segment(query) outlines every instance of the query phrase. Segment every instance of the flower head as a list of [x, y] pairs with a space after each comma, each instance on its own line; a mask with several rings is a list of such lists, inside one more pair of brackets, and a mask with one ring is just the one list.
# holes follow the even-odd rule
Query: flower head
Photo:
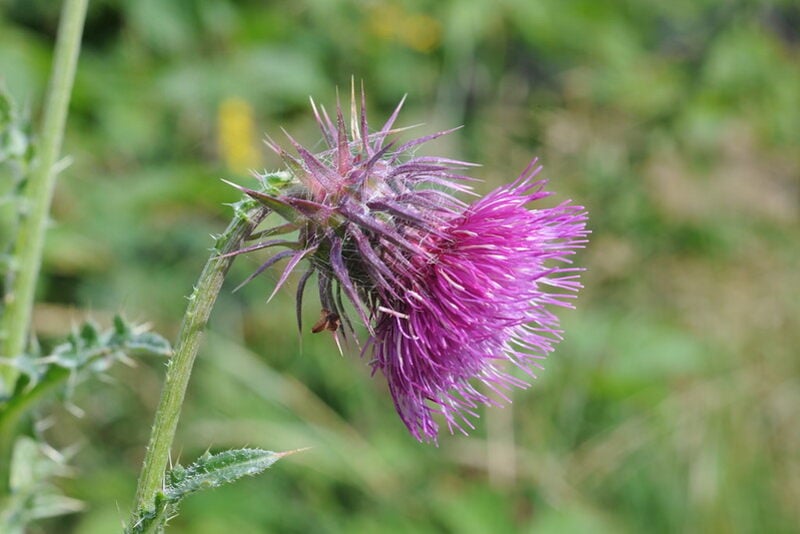
[[[508, 363], [534, 376], [532, 371], [561, 338], [557, 319], [549, 306], [567, 306], [579, 287], [577, 268], [557, 265], [570, 262], [567, 257], [586, 241], [584, 208], [564, 203], [554, 208], [528, 210], [526, 204], [546, 196], [543, 181], [531, 181], [540, 169], [532, 166], [514, 183], [500, 188], [474, 203], [423, 243], [428, 258], [412, 258], [421, 268], [405, 277], [402, 295], [387, 305], [392, 309], [378, 317], [375, 335], [372, 340], [373, 366], [385, 375], [398, 412], [411, 433], [419, 439], [435, 439], [439, 428], [432, 415], [440, 412], [451, 430], [473, 428], [469, 418], [480, 404], [496, 404], [498, 399], [510, 402], [505, 392], [510, 386], [527, 387], [526, 382], [509, 373]], [[496, 395], [496, 399], [487, 395], [486, 388]]]
[[335, 125], [324, 109], [311, 105], [329, 148], [315, 155], [288, 137], [298, 155], [290, 155], [270, 139], [267, 144], [283, 158], [291, 172], [282, 188], [261, 192], [240, 188], [286, 218], [287, 223], [259, 233], [262, 238], [298, 230], [298, 240], [268, 239], [237, 253], [275, 246], [289, 247], [266, 261], [253, 276], [283, 259], [289, 260], [275, 291], [304, 258], [311, 264], [298, 283], [298, 324], [302, 294], [311, 275], [317, 272], [322, 315], [311, 331], [342, 331], [340, 318], [354, 332], [340, 297], [344, 292], [371, 334], [363, 352], [371, 356], [372, 370], [384, 373], [399, 416], [418, 440], [435, 440], [439, 430], [433, 414], [440, 414], [451, 431], [470, 429], [478, 407], [508, 401], [508, 388], [527, 386], [527, 382], [511, 373], [516, 366], [532, 376], [546, 354], [552, 351], [561, 334], [552, 306], [568, 306], [580, 286], [577, 268], [570, 266], [570, 256], [587, 241], [585, 209], [565, 202], [553, 208], [529, 209], [528, 204], [547, 196], [543, 181], [533, 180], [540, 170], [533, 161], [517, 180], [468, 205], [454, 195], [471, 191], [468, 178], [456, 172], [472, 164], [443, 158], [415, 157], [410, 151], [418, 145], [449, 132], [442, 132], [405, 143], [397, 148], [387, 141], [402, 103], [378, 132], [369, 134], [362, 91], [360, 113], [352, 97], [352, 123], [349, 135], [339, 106]]

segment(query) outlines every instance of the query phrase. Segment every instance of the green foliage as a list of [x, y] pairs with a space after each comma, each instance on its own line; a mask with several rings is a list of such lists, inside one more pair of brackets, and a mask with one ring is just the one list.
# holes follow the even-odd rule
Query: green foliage
[[51, 352], [44, 356], [40, 354], [25, 354], [13, 359], [6, 358], [3, 364], [16, 366], [23, 374], [13, 398], [9, 400], [7, 406], [0, 406], [0, 420], [5, 411], [12, 410], [17, 406], [27, 404], [29, 397], [38, 397], [41, 391], [70, 377], [70, 388], [74, 387], [80, 373], [84, 371], [93, 374], [106, 372], [113, 363], [118, 361], [130, 363], [133, 356], [157, 356], [168, 357], [171, 353], [170, 343], [161, 336], [148, 330], [147, 325], [135, 325], [127, 322], [120, 316], [115, 316], [112, 327], [102, 331], [94, 322], [88, 321], [67, 336], [66, 341], [55, 346]]
[[291, 453], [278, 453], [257, 449], [237, 449], [214, 454], [207, 452], [191, 465], [185, 468], [179, 464], [173, 467], [166, 475], [164, 490], [156, 495], [152, 508], [148, 510], [140, 510], [136, 515], [136, 519], [126, 530], [126, 534], [142, 534], [162, 531], [167, 520], [177, 515], [179, 505], [183, 498], [198, 491], [215, 488], [235, 481], [243, 477], [257, 475], [272, 466], [277, 460]]
[[53, 483], [53, 477], [64, 476], [72, 474], [63, 456], [52, 450], [45, 452], [45, 446], [30, 437], [22, 436], [17, 439], [14, 446], [10, 470], [9, 496], [0, 506], [0, 523], [5, 534], [24, 534], [31, 523], [46, 518], [55, 517], [80, 511], [84, 508], [84, 504], [80, 501], [64, 496]]
[[[81, 503], [63, 495], [53, 483], [52, 477], [67, 472], [66, 459], [38, 436], [34, 439], [23, 435], [17, 437], [24, 416], [35, 409], [41, 410], [42, 401], [61, 389], [69, 401], [78, 382], [87, 375], [103, 375], [115, 361], [131, 363], [134, 356], [170, 356], [171, 347], [163, 337], [148, 331], [146, 327], [132, 324], [116, 315], [111, 328], [102, 331], [92, 322], [87, 322], [68, 336], [66, 341], [55, 346], [49, 354], [26, 354], [14, 359], [5, 358], [2, 365], [15, 365], [21, 372], [14, 395], [0, 403], [0, 458], [9, 462], [9, 468], [0, 469], [0, 474], [9, 480], [2, 480], [0, 487], [7, 488], [5, 498], [0, 504], [0, 524], [11, 533], [24, 532], [27, 525], [36, 520], [70, 513], [82, 509]], [[14, 443], [9, 460], [9, 447]]]

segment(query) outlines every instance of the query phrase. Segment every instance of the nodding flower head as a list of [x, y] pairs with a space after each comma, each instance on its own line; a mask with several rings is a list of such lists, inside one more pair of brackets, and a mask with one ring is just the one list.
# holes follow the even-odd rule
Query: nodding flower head
[[[433, 415], [439, 412], [451, 431], [471, 428], [478, 406], [508, 401], [507, 389], [512, 386], [523, 387], [528, 383], [512, 374], [509, 364], [530, 374], [561, 337], [552, 306], [567, 306], [579, 287], [577, 268], [568, 266], [569, 256], [586, 242], [586, 214], [582, 207], [564, 203], [554, 208], [528, 209], [527, 204], [548, 195], [543, 191], [544, 181], [533, 181], [540, 168], [533, 163], [514, 183], [500, 188], [468, 206], [455, 195], [471, 192], [470, 179], [458, 172], [474, 164], [445, 158], [414, 156], [413, 149], [452, 130], [437, 133], [396, 146], [390, 139], [402, 101], [380, 129], [370, 134], [362, 90], [359, 110], [353, 93], [350, 129], [346, 126], [340, 105], [336, 107], [335, 122], [323, 107], [311, 106], [328, 148], [314, 155], [286, 134], [297, 155], [290, 154], [269, 138], [266, 143], [285, 161], [289, 172], [262, 176], [262, 192], [235, 186], [287, 220], [254, 235], [259, 241], [232, 254], [274, 247], [285, 247], [262, 264], [244, 283], [283, 259], [289, 260], [272, 294], [283, 285], [292, 271], [305, 259], [309, 265], [297, 284], [297, 320], [301, 331], [301, 298], [311, 276], [316, 272], [322, 313], [311, 332], [332, 331], [339, 345], [338, 332], [356, 332], [340, 297], [344, 293], [371, 335], [363, 351], [371, 356], [371, 366], [385, 375], [399, 416], [418, 440], [435, 440], [439, 429]], [[295, 241], [274, 237], [296, 232]]]

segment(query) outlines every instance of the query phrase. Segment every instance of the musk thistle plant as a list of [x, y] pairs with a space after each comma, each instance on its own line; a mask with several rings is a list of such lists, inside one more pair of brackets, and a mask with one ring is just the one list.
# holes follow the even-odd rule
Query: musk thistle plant
[[[358, 105], [353, 94], [349, 132], [339, 104], [334, 117], [310, 102], [327, 147], [316, 155], [286, 134], [295, 154], [290, 154], [269, 137], [266, 144], [286, 162], [288, 172], [261, 175], [262, 192], [235, 186], [286, 220], [258, 233], [259, 243], [228, 253], [232, 256], [267, 248], [281, 248], [258, 268], [244, 283], [283, 259], [288, 261], [273, 291], [273, 296], [304, 259], [308, 264], [297, 286], [297, 321], [302, 331], [302, 296], [312, 276], [316, 274], [322, 315], [311, 331], [331, 331], [341, 352], [339, 336], [356, 335], [355, 323], [342, 299], [343, 293], [370, 335], [362, 349], [374, 371], [384, 374], [398, 414], [415, 439], [436, 441], [441, 418], [451, 432], [471, 429], [479, 406], [510, 402], [507, 390], [528, 384], [512, 372], [515, 366], [531, 377], [562, 336], [553, 307], [569, 307], [579, 287], [579, 268], [571, 266], [571, 256], [587, 242], [586, 210], [567, 201], [550, 208], [533, 208], [529, 205], [549, 195], [535, 159], [516, 180], [467, 205], [459, 196], [476, 196], [464, 171], [475, 164], [441, 157], [416, 156], [413, 151], [423, 143], [452, 132], [444, 131], [399, 144], [392, 140], [402, 100], [381, 129], [369, 130], [363, 90]], [[286, 184], [278, 189], [268, 186], [277, 180]], [[278, 237], [291, 234], [297, 239]]]

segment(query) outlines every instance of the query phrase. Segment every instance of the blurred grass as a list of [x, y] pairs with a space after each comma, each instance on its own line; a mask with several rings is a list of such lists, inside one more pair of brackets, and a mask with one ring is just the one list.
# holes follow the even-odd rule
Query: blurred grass
[[[420, 133], [464, 123], [464, 129], [424, 150], [479, 161], [484, 190], [513, 178], [534, 154], [540, 156], [559, 200], [571, 197], [591, 210], [592, 243], [579, 259], [588, 269], [578, 311], [563, 313], [567, 336], [532, 389], [516, 393], [514, 406], [487, 411], [473, 437], [445, 436], [438, 448], [416, 444], [395, 415], [384, 386], [353, 353], [341, 358], [328, 337], [295, 334], [291, 288], [264, 304], [277, 273], [266, 274], [240, 293], [223, 292], [189, 393], [176, 450], [186, 463], [210, 446], [313, 447], [263, 476], [189, 499], [171, 532], [637, 532], [792, 532], [800, 522], [800, 413], [800, 278], [800, 49], [800, 10], [793, 1], [595, 2], [588, 0], [297, 2], [97, 0], [91, 4], [65, 149], [76, 161], [62, 176], [55, 203], [36, 320], [42, 336], [56, 336], [84, 312], [102, 319], [118, 311], [173, 334], [210, 243], [209, 235], [222, 230], [235, 194], [219, 178], [247, 182], [241, 159], [271, 168], [280, 163], [252, 138], [252, 128], [277, 136], [282, 125], [307, 145], [318, 139], [307, 105], [308, 95], [332, 106], [335, 87], [348, 88], [351, 76], [365, 80], [372, 118], [379, 124], [405, 92], [410, 98], [400, 124], [425, 123]], [[61, 481], [68, 493], [89, 503], [85, 513], [43, 525], [41, 532], [114, 532], [126, 515], [164, 370], [160, 365], [115, 370], [112, 384], [89, 384], [74, 401], [88, 413], [82, 420], [58, 411], [48, 437], [57, 447], [80, 443], [79, 478]], [[0, 0], [0, 78], [36, 119], [48, 69], [59, 4], [42, 0]], [[259, 263], [240, 258], [230, 276], [230, 289]], [[241, 137], [241, 152], [228, 152], [219, 132]], [[307, 302], [308, 321], [317, 314], [314, 303]]]

